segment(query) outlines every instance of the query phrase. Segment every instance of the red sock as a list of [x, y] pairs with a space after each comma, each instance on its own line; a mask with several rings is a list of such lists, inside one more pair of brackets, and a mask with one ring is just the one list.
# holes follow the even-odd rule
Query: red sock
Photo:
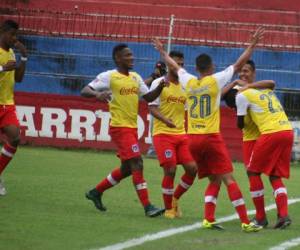
[[116, 168], [104, 179], [96, 186], [96, 189], [101, 193], [102, 193], [106, 190], [118, 184], [123, 178], [120, 168]]
[[186, 172], [181, 178], [181, 180], [180, 184], [178, 184], [174, 193], [174, 197], [177, 199], [179, 199], [189, 188], [192, 185], [195, 178], [195, 176], [188, 175]]
[[244, 223], [249, 224], [250, 222], [247, 215], [247, 212], [244, 200], [242, 196], [242, 194], [239, 187], [236, 182], [234, 182], [227, 186], [227, 191], [230, 199], [242, 223]]
[[205, 205], [204, 214], [204, 218], [210, 222], [214, 222], [215, 220], [215, 212], [217, 199], [220, 188], [220, 185], [213, 183], [209, 183], [206, 189], [205, 194]]
[[174, 191], [173, 187], [174, 185], [174, 177], [166, 175], [165, 175], [162, 182], [162, 189], [163, 197], [165, 208], [166, 209], [171, 209], [172, 207], [172, 199]]
[[281, 179], [282, 178], [279, 178], [272, 181], [271, 184], [273, 188], [275, 199], [277, 207], [278, 214], [280, 217], [284, 217], [288, 215], [288, 203], [287, 190]]
[[250, 191], [252, 199], [256, 209], [256, 219], [259, 221], [263, 220], [266, 217], [264, 199], [264, 186], [260, 175], [256, 175], [254, 176], [249, 176], [250, 187]]
[[12, 146], [7, 143], [3, 146], [0, 157], [0, 176], [10, 161], [13, 157], [17, 149], [18, 148], [16, 148]]
[[140, 201], [144, 207], [150, 204], [148, 194], [147, 184], [143, 177], [143, 173], [142, 170], [136, 170], [132, 171], [132, 179], [136, 189], [138, 197], [139, 197]]

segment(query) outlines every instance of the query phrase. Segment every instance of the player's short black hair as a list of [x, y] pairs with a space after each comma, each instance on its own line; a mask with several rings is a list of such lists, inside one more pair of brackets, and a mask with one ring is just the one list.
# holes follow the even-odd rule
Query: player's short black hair
[[113, 48], [112, 57], [115, 62], [116, 60], [116, 54], [123, 50], [123, 49], [128, 48], [128, 45], [124, 43], [122, 43], [117, 45]]
[[230, 89], [223, 97], [223, 99], [228, 107], [232, 108], [236, 108], [236, 103], [235, 99], [238, 91], [237, 89]]
[[253, 60], [249, 60], [245, 63], [249, 65], [250, 65], [250, 66], [253, 72], [254, 71], [256, 70], [256, 68], [255, 64]]
[[212, 63], [212, 59], [209, 55], [205, 54], [200, 54], [196, 59], [196, 65], [197, 69], [201, 72], [207, 71], [211, 65]]
[[182, 52], [173, 50], [171, 52], [170, 50], [169, 56], [173, 58], [173, 57], [184, 58], [184, 54]]
[[12, 20], [5, 20], [1, 25], [0, 27], [0, 31], [1, 33], [6, 32], [12, 29], [14, 29], [18, 30], [19, 28], [19, 27], [18, 23]]

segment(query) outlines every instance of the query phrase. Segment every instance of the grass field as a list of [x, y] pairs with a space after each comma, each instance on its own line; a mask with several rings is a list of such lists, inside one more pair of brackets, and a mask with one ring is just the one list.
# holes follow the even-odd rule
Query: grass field
[[[101, 213], [94, 208], [91, 202], [87, 201], [84, 196], [85, 191], [92, 187], [101, 179], [106, 176], [111, 169], [120, 163], [113, 153], [89, 151], [76, 151], [41, 148], [21, 147], [3, 177], [8, 191], [8, 195], [0, 198], [0, 249], [11, 250], [20, 249], [24, 250], [41, 249], [45, 250], [52, 249], [96, 249], [164, 230], [193, 224], [202, 220], [203, 200], [203, 192], [206, 185], [206, 180], [196, 181], [188, 193], [182, 197], [180, 205], [183, 211], [183, 217], [179, 219], [169, 220], [163, 217], [155, 218], [145, 218], [143, 210], [138, 201], [130, 179], [126, 179], [116, 187], [107, 191], [104, 195], [103, 200], [109, 211]], [[235, 220], [222, 223], [226, 230], [221, 232], [198, 229], [158, 240], [147, 242], [131, 249], [253, 249], [257, 250], [269, 248], [290, 239], [300, 237], [300, 202], [290, 206], [290, 215], [293, 220], [291, 227], [285, 230], [274, 230], [270, 227], [262, 232], [251, 234], [241, 233], [239, 221]], [[160, 186], [162, 171], [155, 160], [145, 159], [145, 175], [148, 185], [152, 202], [157, 205], [162, 206]], [[298, 167], [293, 164], [290, 181], [286, 182], [290, 198], [300, 198], [299, 186], [300, 172], [299, 162]], [[249, 210], [253, 208], [248, 189], [248, 183], [242, 164], [235, 164], [235, 176], [241, 187], [248, 205]], [[217, 214], [218, 218], [234, 214], [234, 210], [223, 187], [218, 201]], [[271, 189], [266, 180], [266, 205], [274, 203]], [[273, 210], [268, 213], [268, 218], [271, 225], [275, 224], [276, 212]], [[177, 178], [183, 172], [178, 168]]]

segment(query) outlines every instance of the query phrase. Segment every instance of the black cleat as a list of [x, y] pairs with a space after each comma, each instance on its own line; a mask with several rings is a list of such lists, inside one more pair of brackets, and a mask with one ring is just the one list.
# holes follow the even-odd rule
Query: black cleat
[[156, 217], [162, 215], [164, 213], [165, 209], [160, 208], [156, 208], [154, 205], [150, 204], [144, 207], [145, 213], [146, 216], [149, 217]]
[[92, 201], [97, 209], [101, 211], [105, 211], [107, 210], [105, 206], [103, 205], [102, 200], [102, 193], [99, 192], [95, 189], [91, 189], [93, 190], [88, 191], [85, 195], [87, 199]]
[[285, 216], [287, 217], [278, 217], [277, 221], [274, 227], [274, 229], [284, 229], [289, 226], [292, 222], [289, 216]]
[[263, 220], [257, 220], [256, 218], [252, 218], [254, 219], [251, 219], [251, 223], [252, 221], [255, 225], [262, 226], [264, 228], [266, 228], [268, 226], [268, 222], [267, 218], [261, 219]]

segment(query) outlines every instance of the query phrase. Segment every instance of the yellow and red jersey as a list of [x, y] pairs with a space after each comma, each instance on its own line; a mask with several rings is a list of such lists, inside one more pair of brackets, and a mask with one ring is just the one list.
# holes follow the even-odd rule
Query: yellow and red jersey
[[254, 122], [253, 122], [251, 117], [250, 114], [248, 114], [244, 116], [244, 127], [242, 131], [243, 133], [243, 141], [246, 141], [257, 140], [260, 135], [259, 129], [258, 128]]
[[211, 134], [220, 132], [220, 103], [221, 91], [222, 87], [230, 81], [234, 73], [234, 66], [230, 66], [223, 71], [209, 76], [206, 76], [200, 79], [188, 73], [183, 69], [178, 70], [179, 82], [181, 83], [187, 94], [188, 118], [188, 134]]
[[250, 116], [253, 121], [257, 126], [261, 134], [267, 134], [287, 130], [292, 130], [292, 127], [279, 101], [273, 91], [269, 89], [258, 90], [256, 89], [248, 89], [238, 94], [236, 98], [237, 112], [237, 116], [245, 116], [249, 112]]
[[[172, 120], [176, 127], [177, 128], [170, 128], [163, 122], [155, 118], [153, 124], [153, 135], [162, 134], [185, 134], [185, 125], [184, 127], [185, 112], [186, 94], [181, 85], [170, 82], [170, 85], [164, 88], [158, 98], [149, 104], [150, 105], [158, 106], [160, 113], [165, 117]], [[151, 90], [156, 88], [163, 77], [162, 77], [155, 80], [151, 85]]]
[[[6, 71], [0, 72], [0, 105], [13, 105], [14, 103], [14, 95], [15, 75], [15, 71], [13, 70], [11, 71]], [[16, 61], [15, 56], [15, 55], [12, 49], [9, 49], [9, 51], [3, 50], [5, 49], [0, 48], [0, 65], [3, 66], [8, 62], [11, 61]]]
[[111, 70], [102, 73], [98, 75], [96, 79], [89, 83], [89, 86], [98, 91], [102, 89], [110, 89], [112, 92], [112, 98], [109, 104], [109, 110], [111, 114], [111, 118], [110, 125], [114, 127], [123, 127], [136, 128], [137, 126], [138, 105], [139, 101], [139, 95], [143, 96], [149, 92], [148, 88], [143, 81], [139, 74], [131, 72], [127, 75], [122, 74], [116, 70]]

